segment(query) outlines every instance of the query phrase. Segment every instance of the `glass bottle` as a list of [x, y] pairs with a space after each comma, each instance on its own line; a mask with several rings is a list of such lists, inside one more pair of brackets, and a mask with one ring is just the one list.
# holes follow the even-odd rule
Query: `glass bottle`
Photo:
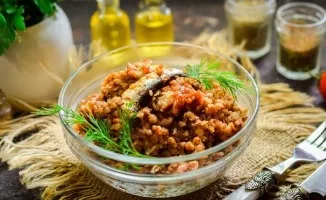
[[164, 0], [141, 0], [139, 4], [139, 9], [135, 17], [135, 23], [136, 41], [137, 43], [152, 42], [170, 42], [174, 41], [174, 23], [173, 16], [171, 12], [171, 9], [167, 7]]
[[298, 80], [303, 80], [311, 78], [312, 75], [316, 75], [319, 71], [322, 46], [326, 30], [326, 11], [321, 7], [315, 4], [309, 3], [301, 3], [287, 3], [278, 10], [275, 22], [278, 38], [277, 63], [276, 68], [278, 72], [289, 79]]
[[0, 89], [0, 122], [3, 121], [8, 120], [12, 118], [12, 108], [8, 101], [7, 101], [5, 96], [3, 92]]
[[276, 0], [226, 0], [225, 7], [226, 12], [227, 16], [229, 36], [230, 42], [234, 45], [243, 45], [245, 51], [250, 58], [255, 59], [261, 57], [269, 52], [271, 47], [271, 39], [272, 21], [273, 17], [276, 7]]
[[98, 54], [101, 52], [96, 52], [96, 50], [99, 51], [100, 47], [107, 51], [107, 50], [111, 50], [115, 49], [119, 47], [130, 45], [131, 41], [130, 30], [130, 21], [128, 15], [124, 11], [120, 9], [119, 0], [97, 0], [98, 4], [98, 11], [95, 12], [91, 18], [91, 22], [90, 22], [92, 42], [96, 47], [94, 54]]

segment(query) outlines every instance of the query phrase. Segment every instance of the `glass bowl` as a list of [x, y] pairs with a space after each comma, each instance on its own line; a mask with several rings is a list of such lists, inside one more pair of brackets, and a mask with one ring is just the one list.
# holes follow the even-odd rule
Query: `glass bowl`
[[[162, 64], [167, 67], [182, 68], [187, 64], [197, 64], [203, 59], [218, 61], [221, 65], [219, 70], [226, 71], [232, 71], [245, 83], [248, 89], [244, 90], [240, 90], [236, 92], [237, 102], [240, 106], [247, 109], [247, 118], [245, 126], [231, 138], [213, 147], [201, 152], [174, 157], [160, 158], [154, 157], [146, 158], [134, 157], [120, 154], [105, 150], [85, 140], [70, 127], [62, 123], [66, 140], [71, 150], [80, 161], [88, 167], [91, 172], [101, 180], [113, 187], [117, 189], [134, 195], [146, 197], [154, 197], [158, 198], [180, 196], [194, 191], [204, 187], [217, 180], [232, 163], [248, 146], [256, 127], [256, 120], [259, 107], [259, 95], [256, 83], [246, 70], [237, 62], [222, 54], [202, 47], [179, 43], [149, 43], [147, 44], [141, 44], [125, 47], [103, 54], [84, 64], [67, 80], [61, 92], [59, 99], [59, 105], [76, 109], [80, 101], [90, 94], [95, 92], [100, 91], [100, 84], [105, 77], [110, 73], [122, 70], [127, 66], [127, 63], [132, 63], [144, 58], [149, 58], [153, 60], [153, 64]], [[199, 164], [198, 168], [181, 173], [160, 174], [148, 173], [142, 173], [135, 170], [127, 170], [116, 167], [111, 163], [118, 163], [124, 166], [151, 167], [153, 169], [156, 167], [168, 166], [177, 167], [183, 164], [187, 164], [197, 160]], [[60, 113], [59, 117], [62, 121], [65, 117]]]

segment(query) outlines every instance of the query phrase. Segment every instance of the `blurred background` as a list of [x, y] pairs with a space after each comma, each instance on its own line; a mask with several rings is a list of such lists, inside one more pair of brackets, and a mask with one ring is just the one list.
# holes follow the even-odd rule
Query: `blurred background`
[[[174, 15], [175, 33], [175, 39], [180, 42], [192, 39], [206, 29], [214, 31], [220, 30], [226, 27], [226, 23], [224, 7], [224, 0], [166, 0], [167, 5], [170, 7]], [[73, 30], [73, 35], [75, 44], [89, 45], [90, 40], [90, 27], [89, 22], [92, 15], [97, 9], [97, 5], [96, 0], [66, 0], [59, 3], [68, 16]], [[276, 40], [275, 29], [273, 26], [272, 49], [266, 56], [254, 61], [262, 76], [263, 82], [267, 83], [276, 82], [285, 82], [290, 84], [295, 89], [308, 93], [313, 96], [319, 96], [318, 89], [315, 84], [315, 80], [311, 79], [306, 81], [295, 81], [289, 80], [280, 75], [276, 70]], [[126, 11], [130, 18], [132, 32], [132, 36], [134, 39], [134, 16], [137, 10], [137, 5], [139, 1], [135, 0], [121, 0], [120, 3], [121, 8]], [[277, 0], [277, 8], [289, 2], [308, 2], [302, 0]], [[326, 0], [313, 0], [309, 2], [317, 4], [326, 9]], [[324, 103], [321, 98], [317, 98], [315, 104], [319, 106], [324, 106]], [[326, 58], [325, 55], [322, 59], [321, 69], [326, 68]], [[325, 42], [322, 47], [325, 51], [326, 44]]]
[[[196, 36], [205, 29], [219, 30], [225, 27], [226, 24], [224, 8], [224, 0], [166, 0], [167, 5], [170, 7], [174, 15], [175, 27], [176, 41], [180, 41], [189, 40]], [[91, 16], [97, 9], [97, 5], [96, 0], [65, 0], [59, 3], [68, 16], [73, 30], [74, 42], [78, 44], [88, 45], [90, 41], [90, 30], [89, 21]], [[133, 18], [137, 10], [138, 0], [121, 0], [120, 3], [121, 8], [127, 12], [130, 18], [132, 31], [134, 29]], [[277, 7], [290, 2], [308, 2], [301, 0], [277, 0]], [[311, 0], [310, 3], [316, 3], [326, 9], [326, 0]]]

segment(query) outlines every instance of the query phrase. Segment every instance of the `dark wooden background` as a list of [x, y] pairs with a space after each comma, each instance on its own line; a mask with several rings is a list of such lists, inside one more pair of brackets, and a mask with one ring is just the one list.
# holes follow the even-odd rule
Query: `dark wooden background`
[[[224, 0], [167, 0], [167, 4], [171, 7], [175, 17], [176, 39], [178, 41], [190, 40], [202, 31], [207, 28], [214, 30], [221, 30], [225, 25], [225, 19], [223, 6]], [[67, 0], [60, 3], [60, 5], [68, 15], [72, 26], [75, 44], [81, 44], [86, 45], [90, 42], [89, 23], [90, 17], [97, 8], [95, 0]], [[289, 84], [297, 90], [308, 93], [316, 98], [315, 102], [315, 106], [326, 107], [317, 89], [315, 80], [299, 81], [292, 81], [285, 78], [278, 74], [275, 69], [276, 58], [275, 35], [273, 38], [273, 47], [270, 53], [264, 57], [255, 61], [262, 76], [263, 82], [267, 83], [280, 82], [284, 82]], [[40, 189], [28, 190], [23, 186], [19, 182], [18, 170], [8, 170], [8, 166], [4, 163], [0, 163], [0, 200], [34, 200], [39, 199]], [[131, 22], [133, 22], [133, 16], [136, 10], [138, 0], [121, 0], [121, 7], [128, 13], [131, 18]], [[318, 4], [326, 9], [326, 0], [312, 0], [311, 2]], [[322, 58], [322, 68], [326, 68], [326, 56], [324, 52]], [[278, 7], [279, 6], [292, 1], [288, 0], [277, 0]], [[217, 19], [218, 23], [215, 25], [206, 21], [210, 18]], [[325, 50], [326, 43], [323, 44]]]

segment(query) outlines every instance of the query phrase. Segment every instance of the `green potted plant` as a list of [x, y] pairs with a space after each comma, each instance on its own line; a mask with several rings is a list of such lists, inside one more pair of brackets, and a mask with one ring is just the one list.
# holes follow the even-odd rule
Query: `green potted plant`
[[68, 76], [70, 72], [69, 67], [69, 52], [73, 45], [72, 33], [70, 24], [66, 15], [60, 7], [56, 4], [57, 0], [0, 0], [0, 87], [8, 97], [19, 99], [31, 104], [35, 105], [50, 101], [56, 100], [56, 99], [64, 81]]

